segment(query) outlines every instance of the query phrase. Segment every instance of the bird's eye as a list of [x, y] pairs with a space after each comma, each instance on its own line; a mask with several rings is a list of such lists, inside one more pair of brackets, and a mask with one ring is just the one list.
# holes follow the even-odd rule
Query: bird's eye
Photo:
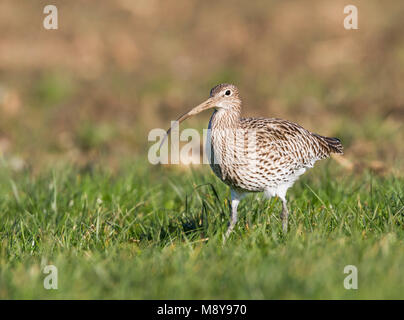
[[231, 90], [226, 90], [225, 94], [226, 96], [230, 96], [231, 94]]

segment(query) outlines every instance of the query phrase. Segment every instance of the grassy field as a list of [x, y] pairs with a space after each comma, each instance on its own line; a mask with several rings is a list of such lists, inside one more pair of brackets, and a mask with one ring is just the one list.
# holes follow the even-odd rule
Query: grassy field
[[[353, 0], [348, 3], [358, 7], [359, 29], [344, 29], [346, 1], [307, 0], [303, 1], [169, 1], [53, 1], [59, 12], [59, 29], [47, 31], [43, 26], [45, 1], [1, 0], [0, 5], [0, 299], [17, 298], [201, 298], [313, 299], [404, 298], [404, 36], [404, 6], [402, 1]], [[344, 156], [318, 163], [298, 181], [288, 194], [291, 215], [288, 235], [282, 235], [280, 219], [281, 203], [275, 199], [267, 201], [260, 195], [251, 195], [240, 203], [240, 222], [225, 245], [222, 240], [229, 219], [228, 206], [229, 191], [211, 172], [207, 166], [153, 166], [147, 160], [149, 131], [156, 128], [167, 128], [172, 120], [206, 99], [211, 88], [224, 81], [238, 86], [243, 102], [242, 116], [283, 118], [297, 123], [309, 130], [327, 136], [340, 138], [344, 147]], [[45, 290], [43, 268], [52, 264], [58, 269], [58, 290]], [[343, 285], [346, 265], [357, 266], [359, 281], [357, 290], [346, 290]], [[186, 122], [180, 127], [206, 128], [210, 116], [208, 112]]]
[[[210, 169], [188, 170], [187, 174], [169, 167], [153, 167], [142, 160], [124, 164], [114, 173], [100, 166], [77, 169], [67, 166], [53, 168], [36, 175], [31, 174], [26, 170], [17, 174], [7, 169], [7, 162], [3, 159], [0, 177], [0, 298], [63, 298], [208, 299], [273, 299], [299, 298], [310, 299], [403, 298], [404, 240], [404, 180], [392, 177], [378, 177], [366, 172], [360, 175], [347, 175], [334, 166], [332, 160], [324, 162], [304, 176], [289, 193], [289, 204], [291, 212], [290, 229], [287, 235], [282, 235], [279, 217], [281, 205], [277, 200], [267, 201], [260, 195], [251, 195], [240, 204], [240, 221], [230, 239], [223, 245], [222, 237], [227, 226], [228, 216], [227, 199], [229, 195], [227, 188], [210, 173]], [[58, 268], [58, 290], [44, 290], [43, 267], [50, 264]], [[355, 265], [358, 269], [358, 290], [346, 290], [342, 284], [346, 276], [343, 272], [345, 265]]]

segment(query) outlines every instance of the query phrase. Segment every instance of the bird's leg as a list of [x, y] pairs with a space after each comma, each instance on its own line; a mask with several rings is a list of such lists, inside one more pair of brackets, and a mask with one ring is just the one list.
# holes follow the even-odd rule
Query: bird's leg
[[239, 201], [238, 199], [232, 199], [231, 202], [231, 217], [230, 221], [225, 237], [227, 238], [230, 234], [237, 222], [238, 217], [237, 216], [237, 209]]
[[287, 203], [285, 198], [281, 198], [282, 204], [282, 211], [281, 215], [282, 223], [282, 229], [284, 233], [287, 233], [288, 227], [288, 219], [289, 211], [288, 213]]
[[237, 216], [237, 211], [238, 205], [240, 201], [241, 197], [241, 195], [236, 192], [232, 190], [231, 191], [231, 218], [228, 229], [227, 230], [225, 236], [227, 239], [237, 222], [238, 217]]

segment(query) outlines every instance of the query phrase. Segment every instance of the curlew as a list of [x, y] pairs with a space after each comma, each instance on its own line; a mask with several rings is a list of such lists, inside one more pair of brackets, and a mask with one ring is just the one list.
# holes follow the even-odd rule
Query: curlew
[[[283, 232], [287, 232], [288, 224], [288, 212], [286, 196], [287, 191], [301, 175], [317, 161], [329, 157], [331, 153], [343, 154], [343, 148], [339, 139], [322, 136], [307, 130], [295, 123], [277, 118], [241, 118], [241, 110], [242, 102], [237, 87], [231, 84], [220, 84], [211, 89], [209, 98], [205, 101], [177, 119], [178, 124], [190, 117], [210, 108], [215, 109], [209, 121], [208, 134], [206, 148], [211, 168], [217, 177], [231, 188], [231, 218], [225, 237], [229, 236], [237, 222], [237, 209], [240, 201], [248, 192], [263, 192], [267, 198], [278, 196], [282, 202], [282, 209], [281, 216]], [[170, 132], [171, 127], [162, 141], [161, 146]]]

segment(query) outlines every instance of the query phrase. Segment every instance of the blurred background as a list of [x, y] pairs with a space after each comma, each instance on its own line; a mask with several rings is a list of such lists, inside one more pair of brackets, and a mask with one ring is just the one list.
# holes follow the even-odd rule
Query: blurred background
[[[113, 169], [123, 159], [144, 159], [151, 144], [146, 137], [152, 128], [168, 128], [170, 121], [208, 97], [210, 88], [221, 82], [235, 83], [239, 88], [244, 102], [243, 116], [284, 117], [320, 134], [340, 137], [346, 149], [344, 158], [337, 159], [337, 164], [351, 171], [371, 170], [377, 173], [403, 175], [404, 142], [404, 6], [402, 1], [192, 1], [186, 0], [166, 1], [148, 0], [84, 1], [27, 1], [1, 0], [0, 5], [0, 156], [14, 171], [30, 168], [34, 171], [61, 161], [84, 166], [105, 161]], [[345, 30], [343, 8], [349, 4], [357, 5], [359, 12], [359, 30]], [[58, 9], [59, 30], [47, 30], [43, 28], [44, 6], [54, 4]], [[186, 125], [201, 129], [207, 126], [210, 112], [189, 121]]]

